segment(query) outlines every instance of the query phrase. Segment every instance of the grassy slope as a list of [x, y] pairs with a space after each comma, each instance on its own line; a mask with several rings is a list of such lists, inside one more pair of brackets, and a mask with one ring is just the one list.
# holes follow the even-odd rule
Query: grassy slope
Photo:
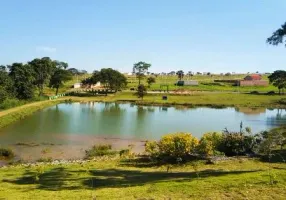
[[[46, 166], [24, 167], [16, 167], [4, 169], [0, 169], [0, 198], [17, 200], [16, 199], [94, 199], [128, 199], [286, 199], [286, 164], [269, 164], [254, 160], [240, 159], [229, 161], [221, 161], [220, 163], [213, 165], [198, 164], [195, 172], [192, 163], [184, 166], [173, 166], [169, 172], [166, 171], [166, 166], [156, 167], [143, 167], [134, 163], [130, 165], [117, 161], [95, 161], [82, 164], [70, 164], [58, 166], [44, 165]], [[276, 184], [272, 185], [269, 184], [269, 172], [274, 178]], [[39, 179], [35, 178], [38, 173]]]

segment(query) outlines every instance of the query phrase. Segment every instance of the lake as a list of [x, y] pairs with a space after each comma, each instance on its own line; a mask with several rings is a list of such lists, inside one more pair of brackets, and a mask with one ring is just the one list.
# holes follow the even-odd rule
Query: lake
[[[63, 152], [65, 147], [81, 149], [92, 144], [102, 142], [112, 143], [119, 148], [123, 145], [154, 139], [158, 139], [165, 134], [177, 132], [191, 132], [194, 136], [201, 137], [203, 133], [211, 131], [221, 131], [226, 128], [231, 131], [239, 131], [241, 121], [244, 127], [251, 127], [253, 133], [255, 133], [275, 127], [286, 123], [286, 109], [272, 109], [258, 108], [256, 109], [244, 108], [237, 109], [233, 108], [226, 108], [220, 109], [200, 107], [198, 108], [189, 108], [181, 106], [175, 107], [149, 106], [139, 106], [128, 103], [105, 103], [91, 102], [89, 103], [81, 103], [61, 104], [44, 109], [29, 116], [0, 130], [0, 146], [12, 146], [21, 153], [25, 151], [22, 146], [27, 143], [32, 144], [28, 146], [38, 147], [37, 144], [58, 146]], [[73, 155], [72, 150], [69, 154]]]

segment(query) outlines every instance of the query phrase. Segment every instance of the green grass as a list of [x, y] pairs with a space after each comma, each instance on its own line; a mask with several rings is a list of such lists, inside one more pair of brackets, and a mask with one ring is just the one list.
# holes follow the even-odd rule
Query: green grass
[[[208, 165], [201, 161], [194, 163], [190, 163], [183, 166], [149, 166], [141, 167], [139, 162], [123, 162], [119, 160], [109, 160], [95, 161], [79, 164], [63, 164], [59, 166], [48, 165], [28, 167], [19, 166], [0, 169], [0, 199], [55, 199], [53, 200], [62, 199], [286, 199], [286, 163], [273, 163], [269, 164], [253, 159], [248, 159], [240, 158], [226, 161], [221, 161], [213, 165]], [[270, 184], [270, 177], [272, 177], [272, 184]]]
[[[135, 102], [139, 104], [168, 105], [177, 105], [200, 106], [221, 107], [225, 106], [248, 107], [266, 107], [270, 108], [281, 107], [285, 107], [285, 104], [281, 104], [278, 102], [286, 96], [272, 95], [253, 95], [253, 94], [215, 93], [195, 92], [189, 95], [162, 94], [149, 94], [144, 97], [143, 101], [136, 96], [133, 92], [122, 92], [114, 95], [105, 96], [85, 97], [72, 97], [73, 100], [78, 101], [103, 101], [107, 102], [120, 101], [128, 101]], [[168, 100], [162, 100], [163, 95], [168, 95]]]
[[[244, 75], [235, 75], [227, 76], [215, 75], [211, 76], [201, 75], [196, 75], [192, 77], [185, 76], [183, 80], [196, 80], [200, 83], [199, 84], [198, 86], [184, 86], [182, 87], [173, 85], [178, 81], [178, 76], [158, 76], [156, 79], [156, 83], [151, 85], [152, 86], [148, 89], [151, 90], [161, 90], [160, 85], [163, 84], [168, 84], [169, 86], [169, 90], [176, 90], [181, 89], [191, 91], [211, 91], [234, 92], [249, 92], [253, 91], [266, 92], [273, 91], [278, 92], [278, 89], [272, 85], [266, 86], [267, 87], [259, 86], [247, 86], [241, 87], [233, 86], [230, 84], [223, 83], [222, 86], [216, 85], [212, 85], [213, 82], [214, 84], [214, 80], [238, 80], [243, 79], [246, 75], [247, 74]], [[136, 88], [138, 84], [138, 81], [135, 76], [127, 76], [128, 80], [128, 88], [132, 87]], [[147, 85], [146, 80], [148, 79], [146, 78], [145, 77], [142, 81], [143, 84]], [[263, 75], [263, 80], [268, 80], [267, 75]], [[209, 85], [204, 85], [204, 84], [208, 84]], [[164, 89], [163, 87], [162, 90]]]

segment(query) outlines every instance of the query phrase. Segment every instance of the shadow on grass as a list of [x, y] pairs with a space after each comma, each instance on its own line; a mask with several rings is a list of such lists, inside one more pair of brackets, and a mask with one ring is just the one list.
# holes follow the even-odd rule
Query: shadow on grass
[[20, 177], [16, 179], [12, 180], [3, 180], [3, 182], [19, 185], [36, 185], [37, 189], [53, 191], [68, 190], [84, 189], [109, 188], [120, 188], [134, 186], [138, 186], [150, 183], [169, 181], [179, 182], [184, 181], [192, 181], [200, 178], [215, 177], [227, 175], [237, 175], [245, 173], [258, 172], [256, 171], [233, 171], [207, 170], [196, 172], [146, 172], [138, 170], [123, 170], [115, 169], [93, 170], [85, 171], [87, 170], [68, 170], [64, 168], [60, 167], [41, 173], [36, 172], [32, 171], [27, 171]]
[[170, 172], [172, 173], [164, 172], [147, 172], [128, 170], [109, 169], [107, 170], [96, 170], [90, 171], [92, 178], [82, 181], [84, 185], [90, 188], [102, 188], [106, 187], [111, 188], [109, 187], [117, 188], [134, 186], [138, 186], [150, 183], [169, 181], [181, 182], [182, 181], [191, 181], [200, 178], [214, 177], [228, 175], [238, 175], [244, 173], [258, 172], [256, 171], [234, 171], [230, 172], [213, 170], [209, 170], [199, 171], [199, 178], [198, 173], [194, 172]]
[[260, 161], [264, 162], [277, 163], [286, 163], [286, 149], [281, 149], [283, 150], [276, 150], [272, 151], [272, 154], [270, 158], [266, 155], [262, 155], [260, 158]]

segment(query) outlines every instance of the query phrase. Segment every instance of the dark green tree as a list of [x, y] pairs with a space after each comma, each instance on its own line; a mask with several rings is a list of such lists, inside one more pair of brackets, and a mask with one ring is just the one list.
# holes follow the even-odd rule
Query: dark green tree
[[95, 83], [100, 82], [106, 89], [106, 93], [107, 91], [107, 89], [115, 90], [115, 92], [127, 86], [127, 80], [125, 76], [116, 70], [109, 68], [104, 68], [99, 71], [94, 71], [91, 77], [88, 78], [82, 81], [83, 84], [88, 85], [97, 84]]
[[[286, 21], [282, 26], [281, 24], [281, 28], [277, 29], [274, 33], [273, 31], [272, 37], [271, 35], [269, 38], [267, 38], [266, 42], [272, 45], [278, 45], [285, 42], [284, 37], [285, 39], [286, 33]], [[286, 47], [286, 44], [285, 45]]]
[[141, 98], [143, 101], [143, 97], [147, 94], [147, 90], [145, 86], [143, 84], [139, 84], [141, 85], [138, 85], [137, 92], [138, 98]]
[[68, 81], [72, 79], [72, 73], [69, 71], [63, 68], [59, 67], [54, 71], [54, 72], [50, 79], [49, 87], [51, 88], [55, 88], [56, 90], [56, 96], [58, 93], [59, 88], [63, 86], [64, 82]]
[[135, 73], [137, 78], [138, 78], [139, 82], [138, 85], [142, 84], [141, 83], [141, 79], [145, 77], [145, 74], [151, 66], [152, 65], [141, 61], [139, 62], [134, 64], [133, 67], [133, 73]]
[[286, 71], [282, 70], [277, 70], [275, 71], [268, 77], [270, 82], [271, 83], [276, 87], [278, 88], [279, 92], [280, 95], [282, 90], [283, 91], [286, 87]]
[[178, 75], [179, 80], [182, 80], [184, 76], [184, 72], [181, 70], [180, 70], [176, 72], [177, 77]]
[[28, 63], [33, 69], [34, 71], [34, 75], [35, 79], [34, 83], [38, 89], [39, 91], [39, 96], [41, 96], [42, 95], [45, 84], [48, 83], [49, 80], [51, 76], [56, 68], [57, 63], [58, 64], [60, 65], [61, 63], [56, 61], [52, 61], [49, 57], [44, 57], [40, 59], [38, 58], [37, 58], [33, 60]]
[[33, 84], [35, 80], [34, 71], [31, 65], [19, 63], [14, 63], [8, 67], [10, 71], [9, 73], [9, 77], [13, 80], [13, 85], [15, 89], [16, 97], [20, 99], [29, 99], [33, 98], [34, 94], [34, 84]]
[[150, 89], [151, 85], [152, 84], [156, 82], [156, 79], [153, 77], [148, 77], [147, 80], [148, 86]]

